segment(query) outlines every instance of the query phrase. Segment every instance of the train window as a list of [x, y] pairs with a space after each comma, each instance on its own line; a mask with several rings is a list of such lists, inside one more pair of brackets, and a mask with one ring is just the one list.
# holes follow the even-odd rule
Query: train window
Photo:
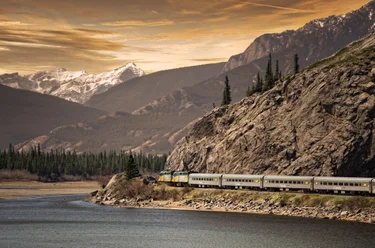
[[348, 183], [344, 183], [344, 186], [348, 186]]
[[278, 179], [277, 181], [276, 179], [276, 183], [279, 183]]
[[343, 186], [343, 183], [339, 183], [339, 186]]
[[328, 184], [328, 185], [332, 186], [333, 185], [330, 181]]
[[349, 183], [349, 186], [354, 186], [354, 184], [353, 183]]
[[323, 185], [327, 185], [327, 182], [324, 182]]

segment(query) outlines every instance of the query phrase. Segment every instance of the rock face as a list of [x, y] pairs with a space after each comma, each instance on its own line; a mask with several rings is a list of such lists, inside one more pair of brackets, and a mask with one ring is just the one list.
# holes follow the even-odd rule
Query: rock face
[[179, 141], [167, 162], [167, 166], [176, 170], [187, 169], [202, 172], [298, 175], [375, 176], [374, 120], [375, 116], [375, 35], [373, 34], [343, 49], [331, 57], [315, 64], [301, 73], [278, 83], [273, 89], [261, 95], [254, 95], [227, 107], [217, 108], [197, 122], [187, 136]]
[[111, 71], [95, 75], [86, 73], [85, 71], [68, 71], [64, 68], [60, 68], [53, 70], [40, 71], [30, 75], [25, 76], [21, 76], [17, 73], [0, 75], [0, 83], [7, 86], [18, 89], [22, 89], [55, 96], [62, 98], [66, 100], [81, 103], [85, 103], [93, 95], [105, 92], [110, 88], [114, 86], [134, 78], [143, 76], [145, 73], [133, 63], [128, 64]]
[[303, 27], [295, 31], [288, 31], [277, 34], [266, 34], [259, 37], [242, 53], [231, 57], [225, 66], [223, 71], [228, 71], [234, 68], [241, 66], [268, 55], [268, 53], [280, 53], [280, 57], [285, 58], [284, 71], [286, 74], [292, 72], [293, 60], [293, 55], [298, 52], [300, 59], [300, 63], [302, 67], [307, 66], [330, 55], [344, 47], [348, 44], [365, 36], [374, 31], [375, 17], [374, 13], [375, 7], [375, 1], [371, 1], [360, 9], [341, 16], [333, 16], [309, 22]]

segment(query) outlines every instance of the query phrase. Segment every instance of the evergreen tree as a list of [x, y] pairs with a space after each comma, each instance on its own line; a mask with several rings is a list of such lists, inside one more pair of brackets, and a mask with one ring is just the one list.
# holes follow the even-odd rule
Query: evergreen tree
[[222, 101], [221, 106], [229, 105], [230, 104], [232, 99], [231, 100], [231, 95], [229, 81], [228, 76], [226, 76], [225, 79], [225, 87], [223, 93], [223, 97]]
[[264, 83], [262, 89], [263, 93], [264, 92], [272, 88], [273, 88], [274, 84], [274, 78], [272, 68], [272, 56], [270, 52], [267, 65], [265, 77]]
[[297, 74], [299, 73], [299, 58], [298, 54], [295, 54], [294, 57], [294, 73]]
[[129, 180], [130, 180], [138, 176], [139, 175], [139, 171], [137, 167], [137, 165], [133, 156], [132, 152], [130, 150], [128, 158], [126, 165], [125, 174], [126, 179]]
[[279, 62], [280, 61], [276, 60], [276, 64], [275, 75], [274, 80], [276, 81], [280, 79], [279, 76], [280, 72], [279, 67]]
[[261, 92], [263, 87], [262, 83], [263, 85], [263, 83], [259, 73], [259, 72], [258, 70], [257, 76], [256, 91], [257, 92]]

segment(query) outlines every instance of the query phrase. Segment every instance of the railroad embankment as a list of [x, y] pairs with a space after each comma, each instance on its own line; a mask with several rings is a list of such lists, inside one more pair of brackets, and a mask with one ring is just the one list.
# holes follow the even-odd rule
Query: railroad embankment
[[188, 210], [215, 211], [220, 211], [237, 212], [259, 214], [268, 214], [314, 218], [354, 221], [371, 223], [375, 223], [375, 197], [335, 195], [306, 194], [295, 192], [270, 192], [242, 190], [205, 189], [199, 188], [177, 187], [171, 187], [164, 185], [155, 185], [147, 184], [147, 180], [139, 179], [128, 182], [124, 180], [123, 175], [116, 175], [108, 184], [105, 189], [93, 192], [87, 200], [93, 203], [118, 207], [139, 208], [162, 208]]

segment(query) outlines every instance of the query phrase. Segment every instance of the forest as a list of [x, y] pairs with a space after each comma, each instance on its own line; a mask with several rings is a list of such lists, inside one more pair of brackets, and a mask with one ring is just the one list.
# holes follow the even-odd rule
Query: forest
[[42, 151], [39, 145], [26, 151], [16, 151], [14, 147], [11, 143], [8, 148], [0, 152], [0, 170], [7, 170], [13, 171], [17, 170], [26, 171], [32, 174], [37, 175], [39, 180], [44, 181], [59, 181], [64, 176], [79, 176], [82, 180], [100, 176], [109, 176], [118, 173], [127, 171], [131, 167], [136, 166], [137, 170], [141, 172], [153, 173], [163, 170], [167, 158], [166, 154], [161, 156], [148, 154], [127, 152], [122, 151], [118, 152], [115, 151], [101, 152], [97, 154], [89, 153], [80, 153], [78, 154], [74, 151], [55, 150], [47, 151]]

